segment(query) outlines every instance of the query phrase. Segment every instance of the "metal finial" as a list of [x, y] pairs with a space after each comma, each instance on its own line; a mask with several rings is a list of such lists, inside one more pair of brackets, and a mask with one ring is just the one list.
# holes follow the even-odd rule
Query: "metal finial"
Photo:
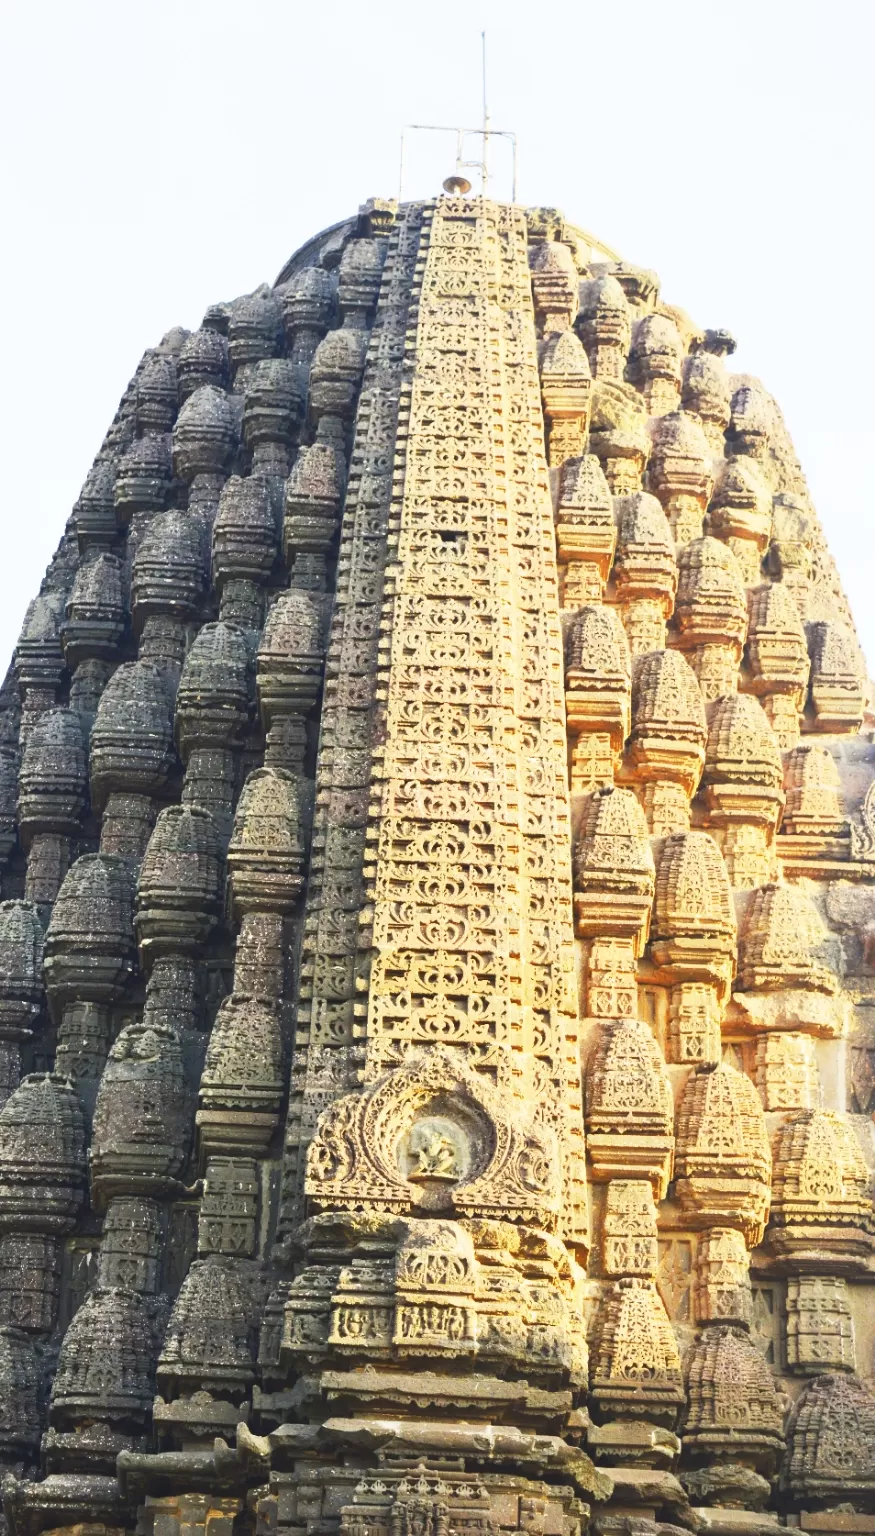
[[[471, 184], [461, 172], [471, 169], [479, 174], [481, 195], [486, 195], [489, 181], [489, 148], [491, 139], [498, 137], [510, 140], [512, 148], [512, 203], [517, 200], [517, 138], [515, 132], [493, 129], [490, 125], [487, 97], [486, 34], [484, 30], [481, 34], [482, 60], [482, 126], [476, 129], [430, 124], [407, 124], [401, 134], [398, 202], [403, 201], [403, 185], [405, 162], [405, 137], [408, 132], [417, 131], [452, 133], [456, 135], [456, 161], [455, 174], [446, 178], [442, 188], [448, 193], [465, 196], [471, 189]], [[471, 135], [481, 140], [481, 154], [479, 159], [465, 159], [465, 139]]]

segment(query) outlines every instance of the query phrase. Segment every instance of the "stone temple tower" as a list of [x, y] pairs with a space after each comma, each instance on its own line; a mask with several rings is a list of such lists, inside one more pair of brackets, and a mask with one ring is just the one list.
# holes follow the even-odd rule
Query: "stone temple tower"
[[141, 360], [24, 625], [0, 701], [0, 1450], [9, 1536], [636, 1536], [664, 1533], [875, 1532], [875, 1140], [875, 757], [864, 667], [845, 599], [778, 407], [759, 382], [727, 371], [734, 342], [662, 301], [654, 274], [614, 259], [556, 211], [450, 197], [399, 206], [377, 199], [297, 252], [274, 285], [208, 309], [197, 332], [172, 331]]

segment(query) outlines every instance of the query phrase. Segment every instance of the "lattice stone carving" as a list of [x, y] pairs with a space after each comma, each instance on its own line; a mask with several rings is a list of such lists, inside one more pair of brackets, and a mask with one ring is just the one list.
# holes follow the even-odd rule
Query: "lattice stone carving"
[[809, 1036], [788, 1032], [764, 1034], [757, 1039], [755, 1064], [756, 1082], [766, 1111], [771, 1112], [819, 1107], [820, 1083], [814, 1042]]
[[628, 1180], [613, 1178], [607, 1186], [603, 1234], [603, 1260], [606, 1274], [613, 1276], [638, 1276], [651, 1279], [655, 1277], [658, 1263], [656, 1212], [651, 1184], [648, 1180]]
[[837, 1276], [804, 1275], [787, 1280], [786, 1355], [788, 1368], [793, 1374], [805, 1375], [838, 1370], [856, 1370], [855, 1341], [845, 1278]]
[[752, 1317], [752, 1300], [749, 1268], [750, 1264], [749, 1252], [742, 1233], [735, 1228], [714, 1226], [704, 1231], [697, 1244], [694, 1301], [696, 1321], [700, 1323], [734, 1323], [748, 1325]]

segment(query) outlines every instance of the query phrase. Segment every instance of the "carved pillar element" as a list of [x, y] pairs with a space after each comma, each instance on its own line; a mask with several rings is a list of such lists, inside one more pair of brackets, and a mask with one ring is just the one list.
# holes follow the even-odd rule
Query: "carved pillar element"
[[717, 701], [711, 713], [701, 794], [707, 809], [708, 824], [721, 847], [731, 884], [736, 888], [752, 888], [775, 877], [773, 844], [784, 803], [782, 762], [778, 743], [760, 704], [749, 695], [731, 694]]
[[238, 448], [240, 431], [238, 402], [222, 390], [209, 383], [196, 389], [186, 398], [180, 410], [173, 432], [173, 462], [175, 475], [188, 487], [188, 510], [201, 517], [209, 531], [215, 518], [222, 486]]
[[541, 395], [547, 431], [548, 465], [552, 468], [560, 468], [566, 460], [583, 455], [586, 449], [592, 384], [590, 368], [583, 346], [573, 329], [550, 333], [542, 345], [540, 353]]
[[283, 527], [283, 549], [285, 558], [291, 569], [291, 585], [321, 593], [327, 589], [328, 561], [338, 529], [346, 476], [345, 456], [331, 428], [333, 417], [321, 419], [315, 442], [299, 451], [285, 488], [285, 517]]
[[[588, 941], [587, 992], [586, 1012], [592, 1017], [634, 1017], [637, 1010], [635, 963], [646, 943], [655, 883], [655, 869], [643, 812], [632, 791], [609, 786], [590, 794], [574, 850], [574, 907], [577, 935]], [[610, 953], [611, 988], [605, 989], [605, 961], [607, 949]]]
[[683, 651], [696, 675], [706, 703], [737, 690], [738, 668], [747, 631], [748, 614], [745, 588], [736, 559], [727, 546], [712, 537], [704, 537], [687, 544], [678, 555], [679, 579], [671, 643]]
[[313, 265], [295, 274], [280, 292], [289, 357], [305, 379], [318, 344], [334, 320], [336, 305], [336, 281], [328, 271]]
[[43, 930], [36, 907], [26, 902], [11, 901], [0, 904], [0, 1108], [20, 1082], [22, 1047], [32, 1036], [41, 1014], [43, 1005]]
[[758, 1034], [756, 1056], [757, 1083], [767, 1111], [815, 1108], [820, 1102], [818, 1073], [812, 1040], [840, 1038], [845, 1029], [846, 1007], [840, 995], [836, 967], [838, 952], [835, 942], [830, 943], [823, 922], [803, 888], [775, 882], [754, 890], [746, 906], [740, 937], [738, 974], [735, 983], [736, 1016]]
[[629, 307], [622, 289], [616, 278], [609, 275], [595, 280], [584, 281], [580, 288], [580, 305], [576, 326], [588, 355], [593, 376], [597, 378], [622, 380], [631, 338], [631, 328]]
[[611, 495], [597, 458], [592, 454], [579, 458], [569, 459], [562, 465], [556, 521], [556, 535], [562, 606], [568, 608], [587, 602], [601, 603], [613, 558], [616, 541], [616, 532]]
[[648, 1179], [657, 1202], [665, 1197], [672, 1174], [674, 1151], [674, 1110], [671, 1086], [659, 1045], [648, 1025], [633, 1016], [606, 1022], [597, 1040], [586, 1073], [586, 1114], [587, 1150], [591, 1164], [591, 1175], [597, 1182], [628, 1179]]
[[201, 613], [209, 582], [208, 539], [204, 520], [197, 512], [170, 510], [155, 516], [138, 545], [132, 561], [131, 594], [133, 629], [138, 638], [139, 656], [159, 667], [170, 691], [175, 691], [194, 626]]
[[87, 476], [73, 511], [73, 515], [80, 558], [85, 564], [90, 557], [111, 551], [117, 540], [118, 528], [113, 494], [117, 463], [116, 457], [108, 454], [104, 456], [99, 455]]
[[153, 661], [141, 661], [119, 667], [102, 695], [90, 740], [91, 805], [103, 814], [101, 826], [101, 852], [126, 857], [135, 868], [140, 864], [156, 815], [156, 800], [165, 793], [176, 758], [173, 741], [171, 705], [164, 673]]
[[213, 325], [204, 323], [187, 337], [182, 346], [177, 361], [177, 382], [180, 404], [184, 403], [197, 389], [207, 386], [220, 390], [226, 389], [229, 381], [229, 364], [227, 337]]
[[570, 778], [572, 790], [589, 790], [612, 782], [629, 728], [631, 665], [628, 644], [621, 622], [613, 609], [600, 605], [590, 605], [580, 609], [571, 622], [566, 635], [565, 652], [565, 692], [567, 724], [570, 743]]
[[145, 1011], [146, 1020], [170, 1028], [198, 1028], [203, 1006], [203, 947], [218, 915], [221, 897], [219, 841], [212, 815], [197, 806], [169, 806], [159, 815], [141, 867], [137, 889], [135, 923], [142, 965], [148, 975]]
[[[777, 1133], [774, 1145], [774, 1187], [767, 1241], [782, 1268], [793, 1277], [821, 1275], [852, 1277], [864, 1271], [873, 1247], [871, 1227], [872, 1205], [865, 1162], [853, 1127], [841, 1112], [807, 1108], [784, 1120]], [[838, 1358], [830, 1362], [825, 1353], [823, 1363], [828, 1369], [850, 1363]], [[802, 1357], [790, 1364], [803, 1375], [809, 1368]], [[828, 1318], [824, 1319], [825, 1332], [832, 1330]]]
[[383, 243], [374, 237], [361, 235], [352, 239], [345, 245], [338, 269], [337, 299], [340, 312], [344, 325], [350, 324], [363, 328], [372, 321], [380, 290], [385, 250]]
[[246, 633], [239, 625], [221, 622], [205, 624], [198, 633], [184, 664], [176, 700], [175, 725], [176, 736], [185, 771], [182, 794], [183, 803], [211, 813], [222, 848], [227, 845], [237, 792], [238, 756], [254, 702], [253, 695], [252, 659]]
[[69, 870], [53, 908], [46, 935], [45, 954], [46, 990], [58, 1030], [55, 1069], [75, 1084], [86, 1116], [90, 1119], [111, 1038], [113, 1005], [118, 1002], [134, 966], [133, 893], [130, 869], [126, 861], [110, 854], [82, 855]]
[[716, 1063], [720, 1058], [720, 1023], [734, 967], [736, 944], [736, 928], [731, 889], [720, 849], [705, 831], [675, 833], [664, 841], [657, 860], [656, 896], [650, 952], [654, 963], [670, 986], [670, 1056], [675, 1063]]
[[784, 586], [795, 602], [801, 621], [806, 621], [813, 562], [814, 529], [809, 507], [799, 498], [786, 492], [773, 497], [772, 526], [767, 562], [770, 577]]
[[738, 1229], [750, 1248], [761, 1242], [769, 1209], [772, 1162], [762, 1106], [751, 1079], [726, 1063], [698, 1067], [686, 1081], [677, 1109], [676, 1192], [686, 1218], [694, 1227]]
[[755, 462], [748, 458], [734, 458], [725, 462], [719, 474], [708, 508], [708, 532], [726, 542], [738, 561], [745, 585], [749, 587], [757, 585], [761, 580], [762, 557], [768, 546], [772, 519], [772, 500], [770, 490]]
[[588, 1438], [601, 1452], [601, 1460], [627, 1462], [637, 1437], [626, 1425], [628, 1420], [649, 1422], [673, 1431], [684, 1401], [680, 1356], [674, 1332], [654, 1282], [652, 1278], [630, 1277], [615, 1281], [605, 1293], [596, 1320], [593, 1344], [590, 1393], [602, 1418], [619, 1420], [619, 1432], [607, 1456], [606, 1435], [591, 1434]]
[[752, 1304], [750, 1278], [750, 1257], [743, 1233], [734, 1227], [713, 1226], [703, 1232], [697, 1244], [694, 1295], [694, 1312], [697, 1325], [728, 1322], [748, 1327], [752, 1316]]
[[134, 441], [121, 457], [118, 463], [113, 492], [117, 522], [122, 531], [127, 530], [128, 559], [132, 558], [151, 520], [168, 506], [174, 493], [174, 469], [171, 456], [171, 439], [169, 434], [151, 434]]
[[33, 1074], [24, 1078], [0, 1112], [0, 1310], [8, 1323], [31, 1334], [49, 1336], [55, 1323], [58, 1294], [61, 1240], [72, 1231], [86, 1193], [86, 1146], [84, 1122], [76, 1093], [67, 1080], [52, 1074]]
[[691, 800], [696, 791], [704, 764], [707, 729], [704, 705], [696, 678], [680, 652], [660, 650], [641, 657], [634, 671], [631, 726], [623, 771], [631, 778], [646, 815], [649, 831], [657, 837], [689, 829]]
[[307, 744], [307, 721], [314, 713], [320, 696], [324, 666], [325, 640], [318, 598], [307, 591], [294, 588], [279, 596], [270, 609], [259, 647], [256, 664], [256, 689], [265, 737], [265, 764], [303, 775]]
[[573, 323], [577, 312], [579, 281], [577, 269], [572, 254], [567, 245], [556, 239], [544, 239], [530, 245], [528, 255], [536, 322], [539, 334], [545, 337], [566, 331]]
[[746, 656], [751, 678], [750, 689], [759, 699], [775, 733], [779, 746], [784, 750], [794, 747], [799, 738], [801, 720], [808, 688], [809, 664], [805, 635], [795, 603], [782, 584], [767, 584], [756, 588], [749, 595], [750, 614]]
[[251, 631], [259, 632], [263, 624], [264, 586], [274, 566], [278, 551], [277, 512], [272, 499], [270, 481], [254, 476], [247, 478], [231, 477], [223, 487], [212, 535], [212, 565], [213, 583], [220, 596], [220, 619]]
[[817, 1107], [821, 1091], [814, 1041], [810, 1036], [794, 1032], [761, 1034], [756, 1040], [755, 1079], [766, 1112], [781, 1112], [793, 1109]]
[[786, 759], [785, 768], [786, 805], [781, 830], [795, 836], [822, 836], [838, 832], [845, 823], [842, 805], [839, 776], [835, 759], [828, 749], [815, 742], [805, 742], [793, 750]]
[[649, 314], [639, 321], [634, 332], [627, 373], [629, 378], [642, 390], [649, 415], [654, 418], [678, 410], [685, 348], [677, 327], [666, 314]]
[[683, 368], [683, 381], [681, 403], [683, 410], [698, 417], [712, 453], [722, 457], [724, 449], [724, 435], [730, 419], [730, 382], [721, 356], [700, 348], [686, 358]]
[[[684, 1461], [683, 1481], [692, 1498], [707, 1505], [727, 1505], [734, 1510], [743, 1499], [745, 1510], [763, 1510], [770, 1499], [771, 1482], [784, 1446], [782, 1406], [767, 1362], [745, 1327], [733, 1322], [705, 1326], [687, 1362], [687, 1389], [688, 1403], [682, 1426]], [[721, 1518], [716, 1509], [712, 1518]]]
[[238, 397], [243, 395], [259, 362], [281, 356], [283, 344], [282, 308], [279, 294], [268, 285], [263, 283], [251, 293], [236, 299], [228, 306], [228, 346], [233, 388]]
[[787, 1280], [787, 1365], [792, 1374], [810, 1376], [824, 1372], [842, 1370], [853, 1371], [856, 1367], [855, 1339], [847, 1283], [843, 1276], [803, 1275]]
[[833, 734], [858, 732], [862, 721], [867, 692], [866, 673], [855, 636], [843, 623], [831, 620], [810, 624], [808, 632], [811, 667], [810, 694], [814, 717], [814, 730]]
[[36, 905], [45, 921], [69, 866], [73, 841], [80, 832], [80, 820], [87, 801], [87, 761], [80, 716], [69, 709], [52, 709], [38, 716], [27, 732], [20, 773], [18, 812], [20, 840], [28, 855], [25, 896]]
[[17, 1479], [37, 1475], [42, 1427], [42, 1387], [39, 1355], [31, 1339], [21, 1330], [4, 1323], [0, 1328], [0, 1378], [3, 1384], [3, 1396], [0, 1402], [0, 1460], [6, 1477]]
[[61, 636], [66, 664], [72, 674], [70, 689], [70, 705], [82, 715], [84, 732], [90, 732], [100, 695], [112, 671], [126, 627], [126, 606], [122, 591], [122, 572], [118, 558], [109, 554], [101, 554], [79, 569], [67, 602]]
[[301, 786], [295, 776], [281, 769], [266, 768], [254, 771], [247, 780], [237, 810], [228, 855], [228, 895], [232, 917], [241, 924], [236, 950], [234, 992], [278, 1003], [284, 992], [282, 924], [292, 914], [303, 887], [305, 852], [301, 829]]
[[15, 649], [13, 663], [22, 703], [20, 738], [23, 749], [33, 723], [57, 704], [65, 663], [61, 640], [61, 632], [66, 596], [65, 592], [47, 592], [40, 595], [29, 604]]
[[369, 332], [362, 326], [354, 324], [354, 312], [341, 328], [328, 332], [316, 349], [311, 364], [308, 408], [311, 428], [321, 427], [324, 439], [333, 439], [342, 451], [353, 419], [367, 353]]
[[645, 408], [641, 397], [633, 386], [615, 378], [598, 376], [593, 383], [589, 441], [590, 450], [598, 457], [612, 494], [618, 496], [636, 493], [642, 489], [642, 475], [651, 447]]
[[243, 444], [251, 455], [251, 476], [264, 480], [275, 504], [280, 503], [283, 483], [289, 472], [291, 456], [306, 398], [300, 370], [293, 361], [283, 358], [263, 359], [254, 366], [248, 379], [244, 398], [242, 429]]
[[177, 367], [175, 357], [163, 344], [147, 355], [137, 375], [135, 385], [135, 429], [138, 437], [142, 438], [148, 434], [166, 434], [171, 430], [177, 413], [178, 401]]
[[855, 1376], [842, 1373], [818, 1374], [804, 1387], [790, 1413], [787, 1429], [787, 1452], [780, 1474], [780, 1490], [798, 1510], [825, 1505], [830, 1511], [850, 1501], [861, 1501], [869, 1509], [875, 1496], [875, 1460], [871, 1451], [875, 1434], [875, 1398], [869, 1386]]
[[618, 527], [616, 553], [612, 572], [617, 604], [623, 621], [633, 658], [664, 649], [666, 641], [666, 623], [673, 610], [677, 584], [677, 570], [673, 541], [664, 512], [655, 497], [643, 492], [617, 499]]
[[713, 469], [709, 446], [697, 419], [683, 412], [676, 411], [657, 420], [652, 427], [653, 444], [647, 468], [647, 488], [654, 492], [662, 504], [679, 549], [701, 538], [703, 519], [713, 480]]
[[757, 379], [744, 379], [732, 394], [730, 423], [727, 432], [727, 448], [731, 455], [749, 456], [757, 465], [769, 485], [775, 489], [776, 468], [772, 454], [772, 445], [775, 428], [775, 404]]

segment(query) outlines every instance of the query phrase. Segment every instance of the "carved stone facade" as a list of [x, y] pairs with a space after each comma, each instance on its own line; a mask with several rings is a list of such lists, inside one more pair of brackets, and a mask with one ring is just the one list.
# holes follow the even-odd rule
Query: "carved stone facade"
[[0, 699], [0, 1432], [5, 1519], [12, 1536], [207, 1536], [651, 1536], [684, 1530], [875, 1532], [875, 1212], [875, 765], [868, 683], [846, 604], [778, 407], [759, 383], [727, 371], [734, 341], [661, 301], [656, 275], [617, 260], [554, 211], [448, 197], [404, 206], [377, 199], [297, 252], [275, 285], [208, 309], [197, 332], [172, 331], [145, 356], [123, 399], [26, 621]]

